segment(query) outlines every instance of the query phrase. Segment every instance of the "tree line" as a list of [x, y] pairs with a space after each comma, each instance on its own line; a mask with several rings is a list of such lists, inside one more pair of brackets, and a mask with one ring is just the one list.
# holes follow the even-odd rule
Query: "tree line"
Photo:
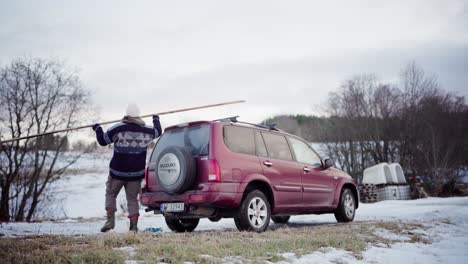
[[401, 71], [399, 84], [381, 82], [374, 74], [361, 74], [343, 81], [339, 88], [329, 94], [323, 116], [289, 115], [277, 116], [263, 121], [267, 123], [276, 123], [278, 127], [290, 133], [298, 135], [311, 142], [321, 142], [323, 154], [334, 159], [338, 166], [360, 181], [364, 168], [383, 162], [397, 162], [402, 165], [407, 176], [425, 176], [433, 183], [428, 186], [431, 192], [436, 195], [442, 192], [451, 192], [457, 182], [468, 170], [468, 138], [465, 133], [468, 129], [468, 108], [464, 97], [448, 92], [441, 88], [435, 75], [427, 73], [413, 61]]

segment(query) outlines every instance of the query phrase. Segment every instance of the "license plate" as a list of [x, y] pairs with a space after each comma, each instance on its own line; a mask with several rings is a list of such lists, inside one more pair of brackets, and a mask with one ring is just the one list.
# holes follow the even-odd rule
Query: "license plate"
[[180, 212], [184, 211], [184, 203], [163, 203], [165, 204], [161, 204], [161, 211], [164, 212]]

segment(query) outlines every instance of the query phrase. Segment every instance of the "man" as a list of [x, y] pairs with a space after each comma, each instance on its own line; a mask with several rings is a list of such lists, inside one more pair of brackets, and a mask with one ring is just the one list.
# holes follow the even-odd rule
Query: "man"
[[114, 142], [114, 152], [110, 164], [110, 170], [106, 186], [105, 207], [107, 214], [107, 220], [100, 232], [106, 232], [114, 228], [115, 224], [116, 198], [123, 186], [125, 189], [130, 222], [130, 231], [138, 232], [139, 204], [137, 198], [141, 188], [141, 181], [144, 177], [147, 145], [154, 139], [160, 136], [162, 131], [158, 115], [153, 116], [153, 123], [154, 127], [146, 126], [144, 121], [139, 117], [140, 113], [138, 107], [134, 104], [130, 104], [127, 108], [126, 114], [121, 122], [111, 127], [105, 133], [99, 124], [93, 125], [93, 129], [96, 133], [98, 143], [103, 147]]

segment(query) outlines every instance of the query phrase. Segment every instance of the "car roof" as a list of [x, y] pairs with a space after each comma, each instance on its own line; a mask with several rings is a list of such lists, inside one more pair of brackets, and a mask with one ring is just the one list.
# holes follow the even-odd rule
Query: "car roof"
[[298, 138], [304, 141], [306, 141], [304, 139], [296, 135], [288, 133], [282, 130], [276, 129], [278, 128], [273, 129], [270, 127], [264, 125], [260, 125], [239, 121], [233, 122], [227, 119], [223, 119], [221, 120], [209, 121], [205, 120], [189, 122], [179, 124], [168, 127], [164, 130], [166, 131], [175, 129], [185, 127], [197, 125], [208, 124], [215, 124], [232, 125], [242, 127], [251, 128], [262, 131], [267, 132], [280, 134], [290, 136], [296, 138]]

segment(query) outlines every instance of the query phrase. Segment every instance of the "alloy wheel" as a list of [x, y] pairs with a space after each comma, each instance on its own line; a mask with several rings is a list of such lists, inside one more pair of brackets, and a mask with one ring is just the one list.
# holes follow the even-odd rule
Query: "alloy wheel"
[[261, 198], [257, 197], [256, 197], [250, 201], [248, 208], [248, 218], [250, 223], [253, 227], [258, 228], [262, 227], [267, 219], [268, 211], [266, 204]]
[[348, 218], [352, 218], [354, 213], [355, 208], [355, 204], [354, 199], [350, 193], [347, 193], [344, 200], [344, 205], [345, 213]]

